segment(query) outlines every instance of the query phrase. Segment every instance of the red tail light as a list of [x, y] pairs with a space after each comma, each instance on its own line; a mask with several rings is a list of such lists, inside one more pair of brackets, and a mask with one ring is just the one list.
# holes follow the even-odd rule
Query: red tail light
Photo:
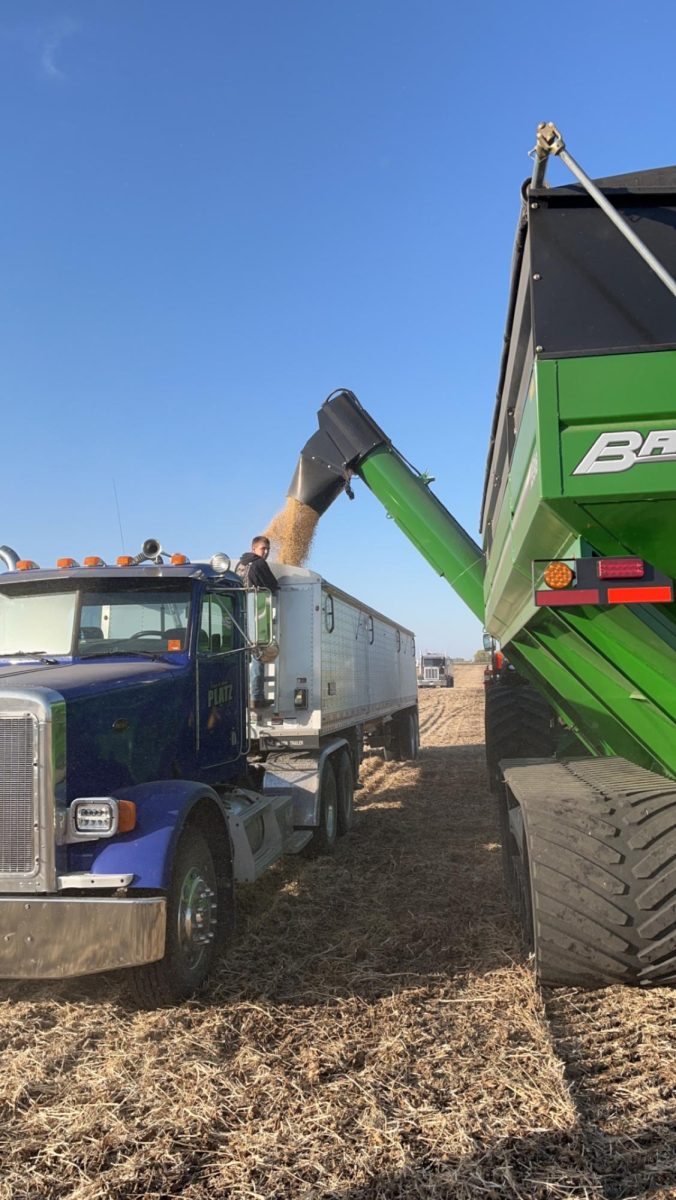
[[645, 565], [642, 559], [632, 557], [624, 558], [609, 558], [599, 559], [597, 563], [597, 573], [599, 579], [620, 579], [643, 578], [645, 573]]

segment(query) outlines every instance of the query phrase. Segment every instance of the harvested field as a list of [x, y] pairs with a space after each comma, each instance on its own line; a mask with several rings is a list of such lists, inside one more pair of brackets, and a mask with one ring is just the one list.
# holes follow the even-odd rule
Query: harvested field
[[676, 1131], [672, 1114], [676, 1089], [676, 1000], [670, 991], [537, 992], [501, 891], [494, 811], [483, 780], [483, 689], [472, 685], [420, 695], [424, 752], [415, 764], [386, 763], [374, 754], [365, 764], [356, 828], [330, 859], [288, 861], [241, 897], [242, 922], [235, 949], [204, 997], [177, 1010], [138, 1014], [127, 1005], [118, 980], [108, 977], [70, 985], [5, 987], [0, 992], [0, 1033], [3, 1049], [0, 1198], [95, 1200], [102, 1198], [228, 1197], [237, 1200], [409, 1200], [420, 1198], [528, 1197], [655, 1198], [676, 1196]]

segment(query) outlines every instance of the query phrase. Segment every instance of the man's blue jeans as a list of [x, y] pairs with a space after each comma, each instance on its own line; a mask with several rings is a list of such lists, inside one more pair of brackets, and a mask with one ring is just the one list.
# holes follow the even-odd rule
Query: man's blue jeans
[[253, 702], [265, 699], [264, 686], [264, 663], [259, 659], [252, 657], [250, 667], [250, 683], [251, 699]]

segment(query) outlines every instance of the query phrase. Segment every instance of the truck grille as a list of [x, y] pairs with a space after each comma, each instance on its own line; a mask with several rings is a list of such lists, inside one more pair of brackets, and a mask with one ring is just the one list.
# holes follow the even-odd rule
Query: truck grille
[[36, 797], [37, 719], [31, 715], [0, 718], [0, 873], [30, 873], [35, 867], [35, 845]]

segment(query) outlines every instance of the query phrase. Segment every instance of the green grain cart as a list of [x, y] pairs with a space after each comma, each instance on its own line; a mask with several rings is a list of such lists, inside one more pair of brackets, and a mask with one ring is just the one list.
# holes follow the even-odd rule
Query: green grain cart
[[[504, 650], [508, 663], [486, 690], [486, 741], [489, 776], [498, 796], [506, 884], [542, 984], [596, 987], [617, 983], [648, 987], [676, 982], [676, 372], [676, 166], [591, 181], [571, 157], [554, 125], [539, 126], [533, 176], [524, 187], [512, 272], [505, 343], [488, 457], [481, 521], [483, 550], [466, 534], [350, 392], [336, 392], [319, 411], [319, 428], [302, 451], [289, 494], [321, 513], [359, 475], [435, 570], [445, 577]], [[543, 177], [551, 153], [563, 159], [579, 183], [549, 189]]]

